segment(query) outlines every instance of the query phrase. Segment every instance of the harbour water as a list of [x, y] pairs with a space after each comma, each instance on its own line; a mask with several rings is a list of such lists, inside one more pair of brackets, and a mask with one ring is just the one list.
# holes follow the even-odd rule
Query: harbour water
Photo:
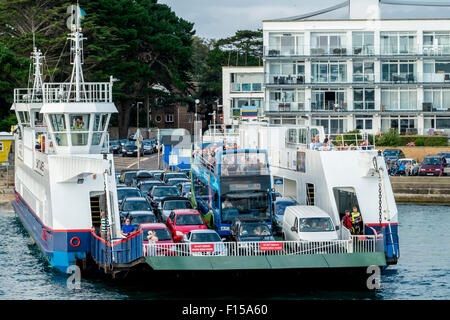
[[116, 282], [97, 279], [81, 279], [81, 290], [68, 289], [67, 282], [69, 275], [57, 272], [50, 268], [40, 256], [39, 250], [33, 244], [14, 212], [0, 208], [0, 299], [115, 299], [208, 299], [355, 299], [386, 299], [390, 300], [429, 299], [450, 299], [450, 243], [447, 238], [450, 227], [450, 207], [420, 206], [399, 206], [399, 231], [401, 256], [398, 265], [391, 266], [381, 274], [381, 290], [371, 291], [364, 289], [344, 289], [331, 283], [327, 287], [302, 289], [301, 286], [293, 286], [288, 290], [285, 285], [276, 285], [277, 278], [267, 282], [266, 290], [235, 290], [225, 295], [218, 290], [201, 291], [187, 297], [184, 291], [150, 285], [140, 282]]

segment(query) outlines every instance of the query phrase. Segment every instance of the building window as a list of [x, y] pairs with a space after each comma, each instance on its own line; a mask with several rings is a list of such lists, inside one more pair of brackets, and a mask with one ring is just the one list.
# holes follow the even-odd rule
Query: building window
[[375, 81], [374, 70], [374, 61], [354, 61], [353, 64], [353, 82], [365, 82], [372, 83]]
[[436, 32], [423, 32], [423, 53], [426, 55], [435, 55], [450, 54], [450, 32], [443, 32], [440, 31]]
[[353, 96], [354, 110], [374, 110], [375, 108], [375, 89], [373, 88], [358, 88], [353, 90]]
[[342, 111], [347, 110], [347, 104], [346, 93], [345, 89], [324, 89], [320, 90], [312, 90], [311, 109], [313, 111]]
[[346, 55], [346, 39], [345, 34], [335, 33], [331, 34], [319, 33], [311, 33], [311, 55]]
[[353, 54], [356, 55], [370, 55], [374, 54], [374, 33], [372, 32], [353, 32], [352, 36]]
[[264, 80], [263, 74], [257, 74], [247, 73], [241, 74], [237, 73], [232, 75], [231, 82], [231, 92], [262, 92], [262, 84]]
[[448, 110], [450, 107], [450, 89], [439, 88], [436, 88], [432, 89], [425, 89], [424, 92], [424, 103], [430, 103], [432, 108], [432, 109], [428, 111], [434, 111], [439, 109], [444, 110]]
[[417, 89], [404, 89], [399, 88], [395, 89], [381, 89], [381, 102], [382, 106], [381, 109], [382, 111], [387, 110], [417, 110]]
[[423, 78], [423, 82], [450, 82], [450, 61], [424, 61], [423, 67], [424, 71]]
[[347, 132], [347, 121], [345, 118], [341, 117], [320, 117], [312, 119], [312, 125], [323, 126], [325, 134], [340, 134], [346, 132]]
[[399, 54], [397, 55], [408, 54], [412, 54], [417, 53], [416, 37], [416, 33], [406, 32], [381, 32], [381, 54], [390, 55]]
[[269, 68], [268, 78], [266, 78], [266, 82], [270, 83], [281, 84], [300, 84], [305, 82], [305, 62], [297, 62], [272, 62], [268, 63], [268, 70]]
[[304, 55], [304, 34], [286, 33], [269, 33], [269, 47], [266, 53], [269, 56], [283, 56]]
[[311, 67], [312, 69], [312, 77], [311, 82], [316, 83], [323, 83], [346, 82], [347, 65], [345, 61], [330, 61], [328, 62], [312, 63]]
[[399, 133], [404, 134], [408, 133], [412, 134], [417, 133], [417, 119], [413, 116], [389, 116], [381, 118], [381, 131], [386, 132], [391, 129], [396, 129]]
[[382, 77], [382, 82], [392, 82], [396, 83], [401, 82], [416, 82], [416, 61], [400, 60], [391, 60], [387, 61], [381, 61]]
[[373, 121], [371, 117], [369, 115], [368, 117], [358, 116], [355, 120], [355, 128], [361, 130], [372, 130], [373, 128]]
[[166, 114], [166, 118], [165, 122], [169, 123], [173, 123], [174, 119], [173, 121], [173, 114]]

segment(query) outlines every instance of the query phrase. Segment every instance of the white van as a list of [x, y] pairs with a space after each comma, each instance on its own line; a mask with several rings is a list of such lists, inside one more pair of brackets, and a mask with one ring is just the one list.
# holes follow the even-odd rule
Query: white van
[[339, 227], [335, 227], [333, 222], [329, 215], [321, 209], [315, 206], [297, 205], [299, 206], [287, 206], [284, 214], [282, 231], [283, 239], [289, 241], [321, 241], [338, 240], [338, 233], [337, 231]]

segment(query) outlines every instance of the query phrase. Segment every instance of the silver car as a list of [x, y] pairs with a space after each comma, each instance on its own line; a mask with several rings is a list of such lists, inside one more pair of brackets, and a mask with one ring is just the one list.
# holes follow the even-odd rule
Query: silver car
[[[192, 245], [189, 248], [190, 254], [193, 256], [206, 256], [210, 255], [219, 256], [228, 256], [228, 250], [226, 246], [222, 241], [219, 235], [215, 230], [207, 229], [202, 229], [200, 230], [193, 230], [185, 234], [182, 239], [182, 243], [188, 243]], [[204, 243], [203, 246], [200, 244]]]

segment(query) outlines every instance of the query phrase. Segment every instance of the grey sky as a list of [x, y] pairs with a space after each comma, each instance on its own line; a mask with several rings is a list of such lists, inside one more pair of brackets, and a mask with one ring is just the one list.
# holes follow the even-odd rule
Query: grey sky
[[[198, 36], [205, 38], [224, 38], [232, 35], [238, 30], [246, 29], [255, 30], [262, 27], [262, 20], [287, 17], [299, 15], [319, 10], [343, 2], [343, 0], [159, 0], [160, 3], [168, 4], [178, 16], [195, 23], [194, 27]], [[428, 17], [450, 17], [450, 8], [439, 8], [427, 9], [423, 7], [395, 6], [395, 14], [399, 13], [406, 18], [412, 18], [420, 14], [424, 14]], [[393, 12], [387, 8], [385, 18], [393, 18]], [[434, 0], [434, 2], [443, 2], [450, 3], [450, 0], [446, 1], [442, 0]]]

